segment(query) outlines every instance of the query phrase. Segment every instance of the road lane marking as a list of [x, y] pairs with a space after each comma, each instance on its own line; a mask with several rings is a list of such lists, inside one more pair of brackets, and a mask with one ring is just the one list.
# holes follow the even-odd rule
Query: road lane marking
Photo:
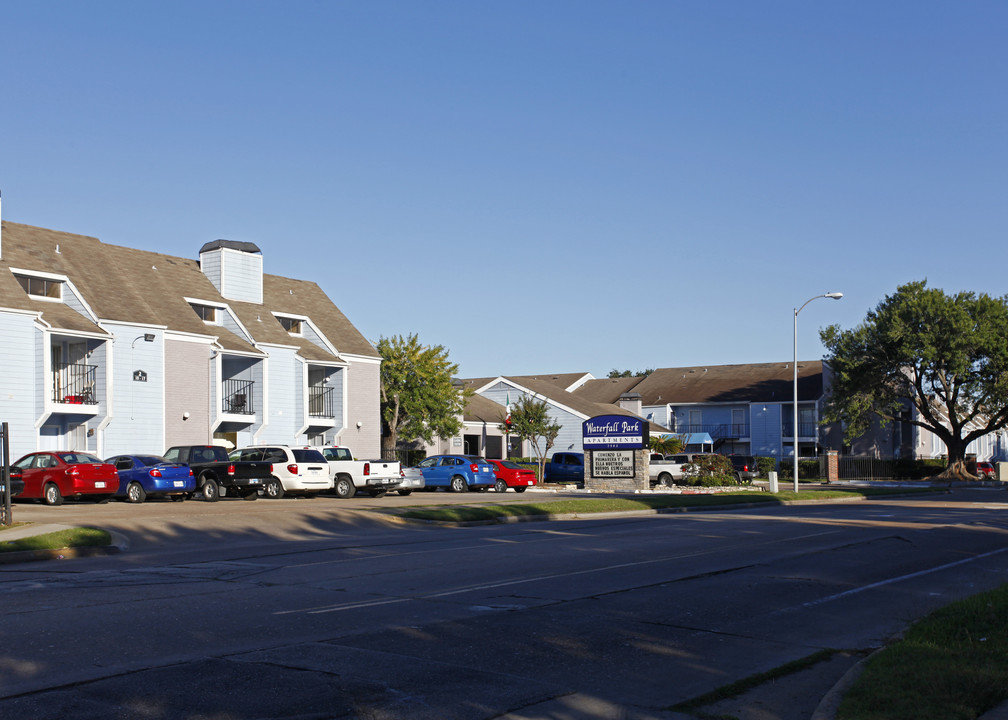
[[815, 600], [804, 603], [799, 607], [805, 608], [812, 607], [879, 587], [914, 578], [919, 577], [966, 564], [1006, 552], [1008, 548], [1002, 548], [969, 558], [967, 558], [942, 565], [874, 583]]

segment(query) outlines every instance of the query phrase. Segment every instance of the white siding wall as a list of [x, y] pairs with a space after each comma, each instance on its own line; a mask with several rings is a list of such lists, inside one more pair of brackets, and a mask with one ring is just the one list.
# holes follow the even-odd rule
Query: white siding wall
[[[105, 431], [102, 452], [104, 456], [127, 452], [161, 454], [164, 450], [164, 405], [163, 390], [165, 386], [163, 334], [155, 332], [156, 339], [153, 343], [135, 339], [152, 330], [139, 326], [114, 326], [115, 339], [112, 344], [113, 362], [113, 382], [112, 418]], [[133, 373], [137, 370], [143, 370], [147, 376], [147, 382], [134, 381]]]
[[200, 254], [200, 268], [203, 273], [211, 282], [220, 293], [222, 288], [221, 275], [222, 268], [221, 253], [220, 249], [215, 251]]
[[220, 293], [229, 299], [246, 303], [262, 303], [262, 255], [234, 250], [223, 249], [215, 252], [221, 252], [221, 284], [217, 286]]
[[0, 421], [7, 422], [10, 434], [10, 458], [12, 463], [23, 455], [36, 449], [37, 435], [34, 423], [37, 416], [36, 397], [38, 390], [36, 380], [36, 368], [41, 365], [41, 358], [36, 354], [34, 322], [32, 316], [0, 313], [0, 337], [4, 338], [0, 345], [0, 367], [2, 374], [0, 385]]
[[[547, 414], [549, 418], [561, 425], [561, 430], [549, 453], [550, 457], [556, 451], [566, 451], [583, 452], [583, 443], [582, 424], [585, 418], [558, 407], [547, 400]], [[505, 407], [509, 396], [513, 406], [522, 395], [527, 394], [505, 383], [501, 382], [478, 394]], [[531, 444], [526, 443], [529, 449]]]
[[790, 448], [785, 452], [782, 445], [782, 416], [781, 403], [758, 403], [751, 406], [750, 428], [751, 436], [751, 453], [758, 456], [780, 457], [791, 454]]
[[[165, 339], [165, 447], [158, 452], [175, 445], [207, 443], [210, 438], [210, 345], [205, 343]], [[183, 420], [184, 413], [189, 413], [189, 420]]]
[[266, 427], [257, 436], [257, 443], [275, 443], [291, 445], [302, 443], [303, 439], [299, 440], [296, 435], [302, 424], [302, 415], [298, 410], [298, 398], [302, 393], [303, 377], [301, 373], [302, 364], [296, 359], [295, 350], [270, 346], [268, 350], [270, 356], [268, 361], [267, 404], [265, 409], [256, 408], [258, 416], [263, 416], [263, 409], [268, 412]]
[[[380, 363], [352, 359], [345, 373], [347, 405], [345, 416], [346, 426], [338, 437], [339, 442], [351, 449], [355, 457], [364, 458], [379, 458], [381, 453], [380, 394]], [[357, 422], [361, 422], [361, 428], [357, 427]]]

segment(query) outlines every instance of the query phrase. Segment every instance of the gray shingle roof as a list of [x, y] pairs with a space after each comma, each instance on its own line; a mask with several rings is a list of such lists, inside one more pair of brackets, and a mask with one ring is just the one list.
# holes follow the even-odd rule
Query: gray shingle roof
[[[253, 352], [253, 345], [222, 327], [205, 325], [184, 298], [188, 297], [231, 306], [255, 341], [302, 347], [307, 359], [336, 360], [333, 354], [303, 339], [292, 338], [271, 314], [271, 310], [309, 317], [339, 351], [377, 358], [379, 354], [315, 283], [263, 274], [263, 305], [224, 300], [194, 260], [102, 243], [99, 239], [3, 221], [0, 268], [12, 267], [65, 275], [73, 282], [100, 319], [164, 326], [171, 330], [201, 335], [216, 335], [224, 349]], [[42, 311], [46, 322], [71, 323], [73, 310], [61, 304], [32, 301], [9, 272], [0, 272], [0, 307]]]
[[[793, 368], [791, 363], [765, 363], [657, 369], [633, 387], [634, 392], [640, 393], [643, 405], [649, 406], [665, 404], [771, 402], [790, 401], [793, 396]], [[819, 400], [823, 392], [823, 361], [799, 362], [799, 401]]]

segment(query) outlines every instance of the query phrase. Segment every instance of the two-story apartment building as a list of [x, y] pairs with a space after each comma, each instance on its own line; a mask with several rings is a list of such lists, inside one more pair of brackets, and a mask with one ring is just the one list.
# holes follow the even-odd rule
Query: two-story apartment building
[[458, 437], [438, 440], [426, 450], [430, 453], [458, 453], [473, 454], [495, 459], [518, 456], [532, 456], [531, 445], [512, 436], [505, 436], [499, 426], [507, 414], [507, 408], [527, 396], [546, 403], [547, 413], [550, 420], [560, 425], [561, 430], [550, 451], [582, 451], [582, 423], [589, 418], [601, 415], [623, 414], [635, 416], [633, 410], [616, 403], [600, 403], [579, 395], [575, 391], [584, 383], [593, 379], [589, 372], [524, 376], [504, 376], [466, 379], [461, 381], [462, 386], [473, 391], [463, 415], [463, 431]]
[[219, 441], [241, 445], [263, 442], [299, 444], [340, 442], [362, 456], [380, 453], [379, 381], [380, 355], [315, 283], [265, 274], [262, 253], [252, 244], [220, 240], [204, 244], [195, 260], [111, 245], [94, 238], [3, 221], [0, 226], [0, 362], [5, 370], [0, 391], [0, 418], [10, 423], [12, 455], [39, 449], [82, 449], [104, 456], [122, 452], [162, 453], [170, 445]]

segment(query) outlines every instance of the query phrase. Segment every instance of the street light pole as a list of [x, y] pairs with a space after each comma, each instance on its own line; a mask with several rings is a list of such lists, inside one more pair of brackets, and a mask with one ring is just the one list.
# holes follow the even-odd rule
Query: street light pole
[[798, 377], [797, 354], [797, 327], [798, 315], [804, 307], [814, 300], [820, 298], [828, 298], [838, 300], [844, 296], [842, 292], [828, 292], [824, 294], [813, 296], [800, 307], [794, 310], [793, 382], [793, 478], [794, 492], [798, 493], [798, 458], [799, 436], [798, 413]]

